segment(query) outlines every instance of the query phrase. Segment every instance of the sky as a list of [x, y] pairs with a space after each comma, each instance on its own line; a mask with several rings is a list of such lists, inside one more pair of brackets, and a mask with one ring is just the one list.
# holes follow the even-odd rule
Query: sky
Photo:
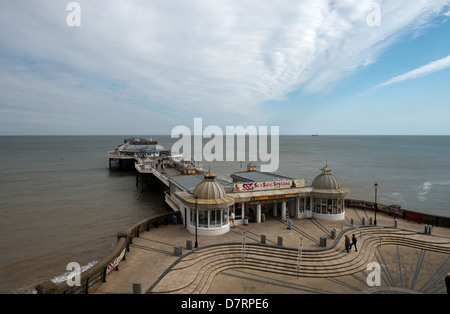
[[278, 126], [280, 134], [307, 135], [450, 135], [450, 0], [343, 0], [339, 1], [325, 0], [129, 0], [125, 1], [95, 0], [68, 1], [60, 0], [1, 0], [0, 5], [0, 135], [134, 135], [138, 136], [169, 135], [174, 128], [181, 125], [193, 129], [194, 118], [202, 118], [203, 127], [218, 126], [225, 132], [227, 126]]

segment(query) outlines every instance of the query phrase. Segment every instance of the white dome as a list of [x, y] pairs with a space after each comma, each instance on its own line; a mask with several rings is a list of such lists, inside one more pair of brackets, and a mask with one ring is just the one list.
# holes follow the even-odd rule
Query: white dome
[[327, 167], [322, 168], [322, 173], [316, 177], [313, 181], [312, 186], [314, 189], [325, 190], [336, 190], [341, 189], [341, 184], [339, 180], [332, 174], [332, 169], [326, 166]]

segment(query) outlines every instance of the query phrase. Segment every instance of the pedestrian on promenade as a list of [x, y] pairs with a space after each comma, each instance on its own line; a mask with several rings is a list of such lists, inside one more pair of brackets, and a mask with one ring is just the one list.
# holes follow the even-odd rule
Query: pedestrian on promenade
[[235, 217], [235, 216], [234, 212], [231, 212], [232, 227], [234, 227]]
[[348, 253], [349, 253], [350, 247], [350, 240], [348, 236], [346, 234], [345, 237], [345, 248], [347, 252]]
[[355, 236], [355, 234], [353, 234], [352, 237], [352, 242], [349, 249], [351, 249], [353, 246], [354, 244], [355, 248], [355, 252], [357, 252], [357, 245], [356, 247], [357, 240]]

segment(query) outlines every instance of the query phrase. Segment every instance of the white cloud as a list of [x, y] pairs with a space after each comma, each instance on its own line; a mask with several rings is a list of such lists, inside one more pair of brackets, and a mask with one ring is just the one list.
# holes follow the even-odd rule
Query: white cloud
[[[171, 118], [177, 116], [206, 114], [217, 116], [257, 113], [262, 103], [283, 98], [297, 90], [312, 93], [324, 91], [350, 73], [375, 61], [384, 50], [407, 31], [424, 26], [429, 19], [440, 14], [449, 0], [409, 0], [382, 2], [381, 8], [382, 16], [380, 27], [368, 27], [367, 22], [371, 1], [351, 0], [282, 1], [262, 0], [224, 0], [204, 1], [198, 0], [166, 1], [159, 0], [95, 1], [80, 0], [81, 10], [81, 27], [70, 28], [66, 24], [66, 3], [52, 0], [0, 1], [0, 62], [17, 64], [21, 71], [9, 73], [15, 80], [7, 80], [5, 74], [0, 87], [0, 100], [4, 100], [11, 110], [15, 105], [26, 111], [35, 105], [35, 110], [41, 110], [45, 102], [49, 108], [58, 108], [64, 98], [70, 93], [72, 101], [66, 108], [68, 113], [74, 113], [70, 106], [77, 106], [76, 111], [100, 114], [109, 101], [114, 110], [131, 105], [143, 115], [156, 115]], [[35, 95], [46, 94], [45, 101], [29, 100], [12, 94], [27, 87]], [[7, 71], [14, 71], [14, 67], [9, 66]]]
[[450, 67], [450, 55], [446, 57], [438, 60], [437, 60], [401, 75], [395, 77], [377, 86], [376, 88], [382, 87], [390, 85], [401, 82], [406, 80], [413, 79], [425, 76], [435, 72], [443, 70]]

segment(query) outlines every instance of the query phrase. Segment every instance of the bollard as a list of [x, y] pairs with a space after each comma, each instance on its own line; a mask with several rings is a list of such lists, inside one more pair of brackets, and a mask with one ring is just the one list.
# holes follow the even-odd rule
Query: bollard
[[352, 226], [353, 224], [354, 226], [354, 219], [352, 218], [350, 222]]
[[373, 219], [371, 216], [369, 219], [369, 224], [372, 225], [373, 225]]
[[326, 247], [326, 237], [322, 237], [324, 236], [320, 237], [320, 246], [322, 247]]
[[181, 246], [174, 246], [174, 255], [177, 256], [181, 256], [182, 254], [182, 250]]
[[261, 242], [262, 244], [266, 244], [266, 235], [261, 235]]
[[397, 228], [398, 226], [398, 222], [396, 217], [394, 220], [394, 227]]
[[334, 227], [331, 231], [331, 237], [332, 239], [336, 239], [336, 230]]
[[428, 225], [425, 225], [424, 228], [424, 233], [427, 234], [428, 234]]
[[142, 294], [142, 292], [141, 283], [133, 283], [133, 294]]
[[186, 249], [191, 250], [192, 250], [192, 240], [186, 240]]
[[362, 220], [362, 224], [364, 227], [365, 223], [365, 217], [363, 217]]
[[428, 234], [431, 235], [432, 231], [432, 227], [434, 226], [430, 225], [429, 224], [428, 230]]
[[278, 244], [279, 246], [283, 246], [283, 238], [280, 236], [278, 236]]
[[287, 223], [287, 229], [292, 229], [292, 220], [288, 220]]

